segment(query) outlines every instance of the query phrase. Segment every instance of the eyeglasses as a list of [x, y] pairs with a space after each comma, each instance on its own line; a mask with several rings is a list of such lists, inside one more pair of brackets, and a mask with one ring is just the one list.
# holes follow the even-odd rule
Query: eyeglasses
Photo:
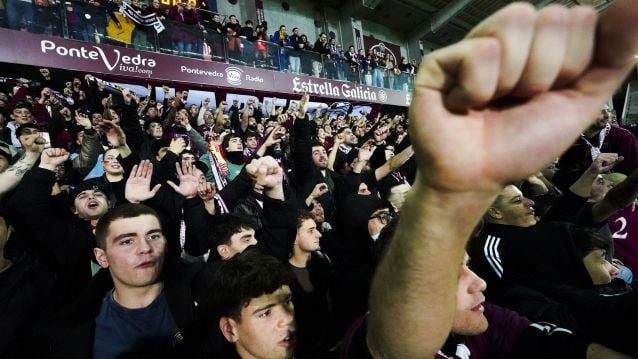
[[370, 217], [369, 220], [378, 219], [383, 225], [387, 225], [394, 217], [394, 213], [390, 212], [386, 212], [384, 211]]

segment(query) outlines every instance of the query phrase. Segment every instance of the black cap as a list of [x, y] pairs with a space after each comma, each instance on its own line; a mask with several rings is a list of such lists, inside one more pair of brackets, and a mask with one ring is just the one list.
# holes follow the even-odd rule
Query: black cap
[[111, 191], [108, 183], [102, 178], [98, 177], [99, 178], [94, 178], [81, 182], [76, 186], [71, 189], [70, 193], [70, 200], [73, 202], [77, 196], [81, 193], [86, 190], [100, 191], [106, 194], [107, 198], [110, 198]]

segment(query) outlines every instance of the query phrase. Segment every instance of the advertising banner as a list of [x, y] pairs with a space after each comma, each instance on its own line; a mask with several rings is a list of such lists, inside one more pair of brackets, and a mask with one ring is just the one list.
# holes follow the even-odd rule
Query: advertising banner
[[395, 64], [399, 64], [401, 56], [400, 46], [395, 44], [380, 40], [373, 37], [364, 35], [363, 38], [365, 48], [367, 53], [372, 49], [377, 57], [383, 58], [387, 52], [391, 54], [389, 55], [395, 59]]
[[0, 62], [65, 69], [90, 73], [96, 73], [145, 79], [174, 81], [220, 87], [276, 93], [298, 94], [306, 90], [309, 94], [323, 97], [354, 101], [365, 101], [375, 103], [400, 106], [408, 106], [410, 102], [409, 93], [357, 84], [349, 82], [329, 80], [303, 75], [298, 75], [229, 64], [136, 50], [108, 45], [90, 43], [0, 28]]

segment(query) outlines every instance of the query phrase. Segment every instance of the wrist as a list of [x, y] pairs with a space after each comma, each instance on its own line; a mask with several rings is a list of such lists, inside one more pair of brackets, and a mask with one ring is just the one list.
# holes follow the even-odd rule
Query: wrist
[[40, 168], [51, 171], [51, 172], [55, 172], [55, 169], [57, 166], [53, 164], [46, 164], [40, 163], [39, 168]]
[[264, 188], [264, 195], [270, 198], [280, 200], [285, 200], [284, 191], [283, 192], [283, 187], [281, 184], [272, 188]]

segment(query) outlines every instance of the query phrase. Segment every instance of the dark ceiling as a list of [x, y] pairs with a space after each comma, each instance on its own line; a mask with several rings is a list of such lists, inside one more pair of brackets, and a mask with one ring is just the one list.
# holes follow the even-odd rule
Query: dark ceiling
[[[369, 20], [375, 23], [384, 24], [389, 28], [403, 33], [407, 41], [417, 35], [421, 39], [438, 46], [444, 46], [459, 40], [474, 26], [494, 12], [512, 2], [507, 0], [388, 0], [349, 0], [345, 1], [329, 0], [324, 0], [324, 4], [340, 9], [348, 9], [352, 17]], [[565, 5], [569, 7], [581, 4], [593, 5], [597, 10], [602, 11], [615, 0], [529, 0], [529, 2], [540, 8], [552, 3]], [[429, 30], [432, 21], [441, 15], [441, 10], [459, 4], [464, 4], [459, 11], [452, 11], [453, 15], [434, 31]]]

